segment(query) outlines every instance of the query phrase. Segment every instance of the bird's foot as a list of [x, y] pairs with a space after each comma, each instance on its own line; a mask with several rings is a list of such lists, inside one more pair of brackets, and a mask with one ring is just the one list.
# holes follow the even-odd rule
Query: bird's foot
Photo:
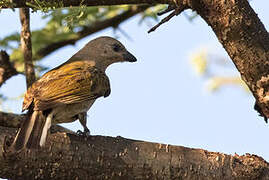
[[78, 130], [76, 134], [80, 136], [89, 137], [90, 137], [90, 131], [88, 130], [89, 131], [86, 130], [85, 129], [83, 133], [81, 130]]

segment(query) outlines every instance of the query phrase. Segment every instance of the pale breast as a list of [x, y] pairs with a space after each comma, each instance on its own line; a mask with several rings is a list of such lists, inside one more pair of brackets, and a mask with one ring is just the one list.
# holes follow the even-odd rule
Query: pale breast
[[90, 108], [94, 102], [96, 100], [91, 100], [85, 102], [73, 104], [64, 104], [61, 106], [55, 107], [52, 112], [53, 114], [52, 124], [65, 123], [72, 122], [78, 119], [73, 116], [75, 116], [80, 113], [85, 112], [87, 112]]

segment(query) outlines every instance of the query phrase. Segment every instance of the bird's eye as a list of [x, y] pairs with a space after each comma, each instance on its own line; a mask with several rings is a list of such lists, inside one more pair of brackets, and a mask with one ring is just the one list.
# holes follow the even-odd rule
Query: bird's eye
[[113, 49], [115, 52], [119, 52], [121, 50], [121, 46], [118, 44], [113, 44]]

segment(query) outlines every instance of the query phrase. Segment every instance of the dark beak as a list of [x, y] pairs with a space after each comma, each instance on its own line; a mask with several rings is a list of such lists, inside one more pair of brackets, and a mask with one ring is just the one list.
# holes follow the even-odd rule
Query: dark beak
[[132, 54], [127, 51], [127, 52], [123, 54], [124, 61], [132, 62], [136, 62], [137, 61], [136, 57], [132, 55]]

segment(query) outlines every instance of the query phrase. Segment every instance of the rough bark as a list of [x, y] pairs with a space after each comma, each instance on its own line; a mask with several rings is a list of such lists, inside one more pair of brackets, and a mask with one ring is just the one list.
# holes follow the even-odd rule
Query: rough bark
[[[121, 137], [111, 137], [93, 136], [86, 138], [81, 137], [75, 134], [65, 133], [56, 133], [50, 135], [45, 148], [41, 150], [33, 151], [23, 151], [14, 155], [0, 153], [0, 177], [4, 178], [19, 179], [92, 179], [96, 180], [101, 179], [142, 179], [214, 179], [269, 179], [269, 164], [260, 157], [248, 154], [241, 156], [235, 154], [234, 156], [220, 153], [210, 152], [205, 150], [189, 148], [184, 147], [126, 139]], [[3, 147], [4, 137], [14, 135], [15, 129], [4, 127], [0, 127], [0, 147]]]
[[35, 80], [35, 74], [34, 67], [32, 59], [32, 46], [31, 41], [30, 22], [30, 18], [29, 9], [27, 8], [20, 8], [20, 19], [22, 27], [21, 34], [21, 47], [23, 52], [24, 60], [24, 66], [25, 70], [26, 80], [27, 87], [30, 87]]
[[22, 119], [23, 121], [25, 117], [24, 115], [20, 115], [11, 113], [0, 112], [0, 126], [6, 127], [19, 128], [22, 121]]

